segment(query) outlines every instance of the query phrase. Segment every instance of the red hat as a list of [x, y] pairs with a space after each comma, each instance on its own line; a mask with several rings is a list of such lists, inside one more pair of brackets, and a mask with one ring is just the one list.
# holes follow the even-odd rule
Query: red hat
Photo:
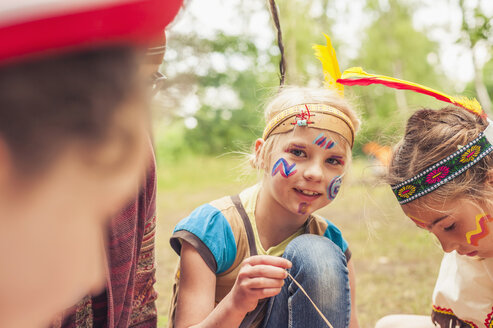
[[27, 56], [44, 53], [55, 50], [64, 50], [86, 48], [109, 44], [128, 44], [146, 47], [149, 43], [162, 35], [165, 28], [174, 18], [182, 5], [183, 0], [17, 0], [0, 2], [0, 62], [10, 61]]

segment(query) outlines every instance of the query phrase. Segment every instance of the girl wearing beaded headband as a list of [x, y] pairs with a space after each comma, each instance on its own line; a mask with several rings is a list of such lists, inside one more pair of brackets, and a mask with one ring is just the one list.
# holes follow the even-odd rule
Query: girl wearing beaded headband
[[[355, 311], [351, 311], [354, 304], [354, 281], [350, 250], [339, 229], [329, 221], [312, 213], [332, 202], [338, 192], [351, 155], [351, 150], [359, 123], [354, 111], [340, 93], [342, 85], [336, 90], [283, 86], [267, 106], [265, 111], [266, 125], [262, 137], [256, 140], [251, 162], [252, 166], [262, 172], [262, 180], [255, 186], [245, 189], [237, 196], [221, 198], [198, 208], [176, 226], [170, 242], [181, 258], [175, 281], [175, 293], [169, 318], [172, 325], [179, 327], [220, 322], [223, 327], [325, 327], [325, 323], [293, 280], [287, 278], [286, 269], [301, 285], [333, 327], [358, 327]], [[325, 75], [334, 82], [341, 74], [331, 63], [337, 62], [328, 38], [328, 46], [316, 46], [325, 67], [334, 68], [337, 75]], [[349, 291], [348, 284], [353, 288]]]
[[387, 179], [405, 214], [419, 227], [435, 234], [445, 252], [433, 297], [432, 317], [396, 315], [383, 318], [377, 324], [377, 328], [396, 327], [458, 327], [493, 327], [493, 245], [492, 223], [493, 219], [493, 142], [492, 125], [477, 101], [463, 97], [453, 97], [415, 83], [379, 75], [368, 74], [360, 68], [353, 68], [346, 71], [338, 82], [347, 85], [359, 85], [380, 84], [393, 88], [409, 90], [429, 95], [454, 105], [437, 110], [422, 109], [413, 114], [408, 120], [404, 138], [397, 145], [392, 156]]

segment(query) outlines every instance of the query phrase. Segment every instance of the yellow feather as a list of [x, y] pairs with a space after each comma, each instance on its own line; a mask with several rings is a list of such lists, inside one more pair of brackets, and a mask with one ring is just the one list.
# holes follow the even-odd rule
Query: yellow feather
[[480, 104], [477, 99], [473, 98], [472, 99], [464, 96], [457, 96], [449, 98], [454, 102], [454, 103], [458, 105], [468, 109], [472, 112], [479, 116], [483, 116], [485, 115], [483, 110]]
[[315, 56], [321, 61], [323, 68], [325, 81], [328, 87], [334, 89], [342, 96], [344, 96], [344, 86], [336, 82], [341, 76], [341, 72], [339, 66], [336, 56], [336, 53], [332, 45], [330, 38], [325, 33], [324, 35], [327, 41], [327, 46], [319, 45], [313, 45], [312, 47], [315, 51]]

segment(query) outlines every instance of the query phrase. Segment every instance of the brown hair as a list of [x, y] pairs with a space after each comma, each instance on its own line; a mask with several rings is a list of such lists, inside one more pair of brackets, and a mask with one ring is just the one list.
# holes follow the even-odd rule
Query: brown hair
[[[396, 146], [390, 163], [387, 181], [391, 186], [413, 177], [428, 167], [451, 154], [474, 139], [486, 128], [487, 124], [479, 117], [462, 109], [450, 106], [439, 110], [423, 109], [416, 112], [409, 118], [404, 137]], [[441, 203], [448, 200], [464, 197], [480, 202], [493, 198], [493, 188], [487, 188], [485, 183], [488, 176], [489, 169], [493, 167], [493, 155], [490, 153], [462, 174], [428, 194], [415, 200], [411, 204], [424, 204], [431, 200]]]
[[[349, 117], [352, 123], [356, 133], [358, 130], [360, 123], [356, 113], [348, 101], [340, 96], [336, 91], [325, 88], [315, 88], [292, 86], [283, 86], [281, 90], [270, 100], [265, 109], [264, 116], [267, 123], [276, 115], [283, 110], [296, 105], [308, 103], [314, 103], [325, 104], [335, 108], [341, 111]], [[251, 163], [253, 167], [259, 169], [264, 167], [264, 163], [269, 162], [269, 156], [273, 148], [277, 143], [281, 135], [277, 134], [268, 137], [263, 146], [259, 155], [252, 158]], [[351, 148], [347, 141], [341, 135], [339, 142], [344, 143], [347, 147], [347, 154], [351, 154]]]
[[138, 77], [138, 57], [134, 49], [123, 46], [108, 47], [63, 54], [41, 58], [0, 67], [0, 137], [6, 144], [18, 169], [27, 174], [41, 170], [65, 150], [76, 143], [85, 146], [80, 149], [84, 158], [95, 162], [100, 161], [97, 147], [112, 139], [120, 139], [130, 151], [134, 137], [132, 127], [122, 118], [132, 112], [136, 115], [145, 115], [145, 111], [134, 106], [125, 106], [126, 100], [138, 98], [141, 88]]

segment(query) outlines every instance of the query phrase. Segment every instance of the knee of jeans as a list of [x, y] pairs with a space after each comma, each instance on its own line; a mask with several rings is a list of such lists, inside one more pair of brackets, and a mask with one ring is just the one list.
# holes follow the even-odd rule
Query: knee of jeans
[[[287, 247], [283, 256], [291, 261], [293, 265], [289, 271], [295, 278], [307, 291], [313, 298], [328, 304], [336, 303], [349, 297], [349, 285], [347, 264], [345, 256], [341, 249], [330, 240], [324, 237], [316, 235], [303, 235], [294, 239]], [[288, 288], [292, 293], [297, 289], [296, 285], [290, 284]]]
[[292, 271], [299, 275], [305, 273], [315, 280], [319, 277], [325, 279], [338, 279], [342, 275], [347, 274], [347, 265], [345, 255], [337, 245], [327, 238], [322, 236], [305, 234], [296, 238], [288, 244], [283, 256], [293, 263]]

